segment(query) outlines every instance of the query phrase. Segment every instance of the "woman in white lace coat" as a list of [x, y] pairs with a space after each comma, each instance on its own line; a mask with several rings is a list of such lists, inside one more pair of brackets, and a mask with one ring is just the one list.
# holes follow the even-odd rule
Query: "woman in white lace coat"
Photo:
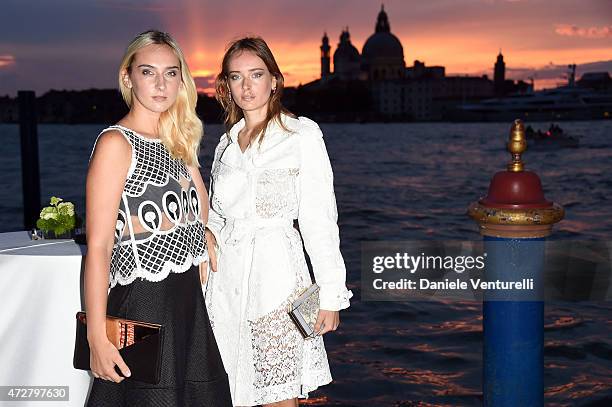
[[[282, 406], [297, 406], [297, 399], [332, 380], [322, 335], [339, 327], [339, 310], [348, 307], [352, 293], [346, 289], [346, 270], [340, 251], [332, 170], [320, 129], [316, 123], [304, 117], [297, 118], [283, 108], [280, 101], [283, 87], [283, 77], [266, 43], [261, 38], [243, 38], [232, 43], [225, 54], [216, 85], [217, 97], [225, 109], [227, 130], [216, 149], [211, 175], [210, 211], [207, 235], [213, 271], [207, 280], [206, 301], [212, 325], [229, 379], [233, 403], [237, 406], [269, 405]], [[302, 248], [302, 238], [313, 267], [316, 282], [320, 287], [320, 310], [315, 328], [320, 335], [304, 340], [287, 313], [287, 305], [312, 284]], [[300, 232], [293, 225], [296, 219]]]

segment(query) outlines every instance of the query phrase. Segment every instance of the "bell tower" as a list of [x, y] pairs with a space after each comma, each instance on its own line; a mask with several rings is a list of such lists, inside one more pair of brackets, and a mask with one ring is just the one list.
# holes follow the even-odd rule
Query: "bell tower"
[[330, 52], [331, 48], [329, 44], [329, 40], [327, 35], [325, 32], [322, 41], [322, 45], [320, 46], [321, 54], [321, 78], [329, 77], [330, 73]]
[[494, 87], [495, 93], [499, 96], [503, 96], [505, 89], [505, 63], [500, 49], [496, 62], [494, 66]]

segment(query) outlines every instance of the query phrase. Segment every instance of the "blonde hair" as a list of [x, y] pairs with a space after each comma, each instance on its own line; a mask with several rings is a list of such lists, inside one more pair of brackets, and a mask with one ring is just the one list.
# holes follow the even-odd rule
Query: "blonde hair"
[[270, 49], [264, 40], [260, 37], [244, 37], [230, 43], [224, 55], [221, 66], [221, 72], [217, 75], [215, 83], [216, 98], [223, 108], [225, 113], [224, 123], [228, 133], [233, 125], [242, 119], [243, 113], [241, 109], [230, 97], [228, 82], [230, 60], [235, 56], [239, 55], [243, 52], [251, 52], [262, 59], [271, 75], [276, 78], [276, 89], [271, 95], [268, 105], [267, 115], [263, 122], [256, 127], [252, 133], [250, 142], [260, 135], [259, 144], [263, 141], [266, 129], [270, 121], [275, 120], [285, 131], [289, 132], [280, 117], [281, 112], [295, 118], [295, 115], [286, 109], [281, 102], [284, 86], [284, 77], [280, 70]]
[[119, 69], [119, 87], [124, 100], [131, 109], [133, 98], [132, 89], [127, 87], [123, 79], [124, 71], [131, 72], [131, 65], [137, 52], [141, 49], [151, 44], [165, 45], [171, 48], [179, 60], [182, 84], [179, 89], [176, 101], [169, 109], [161, 114], [158, 125], [159, 137], [173, 157], [182, 159], [186, 164], [199, 167], [198, 156], [201, 141], [203, 134], [203, 126], [195, 111], [198, 97], [195, 83], [187, 65], [184, 55], [175, 40], [167, 33], [154, 30], [150, 30], [137, 35], [127, 47]]

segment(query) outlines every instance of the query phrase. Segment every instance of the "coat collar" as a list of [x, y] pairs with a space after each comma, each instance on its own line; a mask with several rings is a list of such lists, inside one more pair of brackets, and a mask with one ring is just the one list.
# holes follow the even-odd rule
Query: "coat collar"
[[243, 129], [245, 125], [245, 121], [244, 116], [241, 120], [234, 124], [230, 130], [228, 135], [231, 143], [237, 143], [237, 140], [239, 132]]
[[[266, 139], [268, 139], [268, 136], [273, 135], [279, 133], [287, 133], [287, 131], [279, 124], [278, 120], [271, 120], [266, 127], [265, 136], [263, 144], [266, 144]], [[238, 122], [234, 124], [230, 130], [228, 135], [231, 142], [237, 142], [238, 135], [240, 131], [244, 128], [245, 124], [245, 120], [243, 116]], [[292, 121], [297, 121], [297, 119], [294, 119], [287, 115], [281, 112], [280, 117], [280, 121], [289, 129], [296, 127], [290, 123]], [[257, 139], [254, 141], [257, 142]]]
[[[258, 167], [266, 161], [261, 159], [262, 155], [286, 141], [286, 137], [278, 137], [279, 135], [284, 136], [288, 136], [287, 131], [280, 126], [277, 120], [271, 120], [266, 129], [264, 139], [260, 147], [259, 143], [259, 139], [255, 139], [250, 149], [250, 155], [253, 166]], [[219, 159], [222, 163], [235, 168], [243, 168], [245, 155], [248, 151], [243, 154], [238, 143], [238, 135], [245, 125], [245, 119], [243, 118], [231, 127], [227, 135], [228, 140], [228, 144]], [[286, 126], [291, 119], [285, 114], [281, 114], [281, 119]]]

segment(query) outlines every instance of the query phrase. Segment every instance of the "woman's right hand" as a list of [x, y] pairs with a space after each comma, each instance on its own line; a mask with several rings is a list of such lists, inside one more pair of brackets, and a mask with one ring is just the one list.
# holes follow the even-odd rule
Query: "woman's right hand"
[[212, 271], [215, 272], [217, 271], [217, 253], [216, 249], [217, 245], [216, 239], [212, 232], [208, 228], [205, 231], [205, 236], [207, 244], [207, 248], [209, 257], [210, 265]]
[[[131, 375], [131, 373], [116, 347], [106, 338], [102, 338], [99, 340], [90, 341], [90, 367], [94, 377], [119, 383]], [[115, 370], [115, 365], [119, 367], [120, 370], [125, 377], [121, 377]]]

